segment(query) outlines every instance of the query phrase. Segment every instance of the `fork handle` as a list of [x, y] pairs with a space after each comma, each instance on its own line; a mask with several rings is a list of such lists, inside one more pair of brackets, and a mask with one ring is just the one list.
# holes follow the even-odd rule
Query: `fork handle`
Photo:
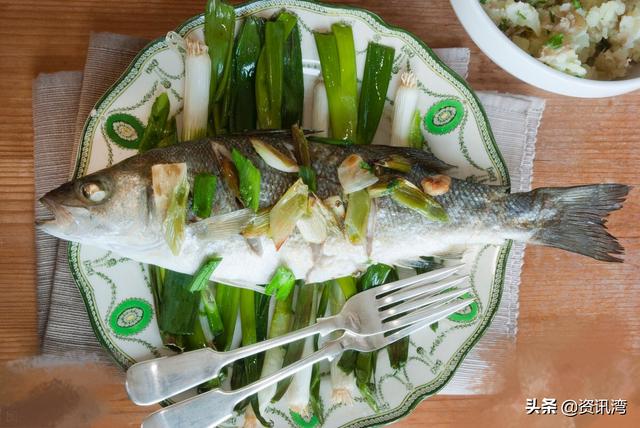
[[243, 400], [272, 385], [316, 363], [339, 355], [344, 349], [340, 338], [326, 343], [319, 351], [278, 371], [271, 375], [239, 389], [232, 391], [224, 391], [220, 389], [215, 389], [157, 411], [145, 419], [142, 423], [142, 428], [197, 428], [214, 427], [222, 423], [233, 415], [234, 407]]
[[316, 323], [301, 329], [264, 341], [225, 352], [217, 352], [208, 348], [187, 352], [179, 355], [155, 359], [136, 363], [128, 369], [126, 377], [126, 389], [132, 401], [139, 405], [150, 405], [162, 401], [196, 386], [217, 376], [220, 370], [225, 366], [237, 360], [317, 334], [325, 335], [342, 328], [342, 318], [335, 316], [318, 319]]

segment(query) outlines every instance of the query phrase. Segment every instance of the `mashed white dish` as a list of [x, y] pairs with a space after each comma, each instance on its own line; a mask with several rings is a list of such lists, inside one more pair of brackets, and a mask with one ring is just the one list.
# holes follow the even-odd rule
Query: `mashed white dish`
[[626, 76], [631, 63], [640, 62], [640, 0], [479, 0], [487, 13], [505, 34], [515, 43], [536, 58], [555, 69], [579, 77], [602, 80], [611, 80]]

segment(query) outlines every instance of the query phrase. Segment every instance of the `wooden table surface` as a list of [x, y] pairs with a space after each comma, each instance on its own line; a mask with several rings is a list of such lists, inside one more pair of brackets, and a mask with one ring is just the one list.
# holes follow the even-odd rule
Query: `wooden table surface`
[[[635, 188], [622, 211], [612, 216], [608, 226], [628, 250], [625, 264], [605, 264], [554, 249], [528, 247], [522, 277], [517, 347], [512, 350], [514, 363], [504, 368], [508, 382], [504, 393], [489, 397], [435, 397], [420, 404], [413, 414], [395, 426], [458, 426], [466, 422], [484, 426], [613, 426], [638, 426], [638, 389], [630, 379], [639, 379], [638, 354], [640, 347], [640, 192]], [[5, 362], [37, 354], [33, 211], [34, 185], [32, 111], [31, 107], [32, 81], [39, 73], [82, 69], [90, 31], [109, 31], [154, 39], [203, 9], [204, 0], [128, 0], [0, 0], [0, 8], [0, 148], [0, 361]], [[469, 81], [476, 90], [493, 90], [538, 96], [548, 100], [538, 138], [533, 187], [608, 182], [640, 185], [640, 133], [638, 129], [640, 93], [600, 100], [582, 100], [552, 95], [528, 86], [495, 66], [468, 38], [446, 0], [350, 0], [339, 2], [368, 8], [392, 24], [409, 29], [432, 47], [469, 47], [472, 52]], [[93, 417], [85, 420], [86, 425], [114, 426], [137, 425], [148, 409], [137, 408], [128, 401], [120, 381], [105, 377], [101, 384], [83, 382], [80, 372], [58, 372], [60, 379], [104, 400]], [[524, 417], [525, 397], [590, 398], [629, 399], [628, 416], [582, 416], [574, 419], [561, 416], [535, 415]], [[0, 394], [18, 395], [18, 385], [36, 384], [11, 371], [6, 376], [16, 376], [15, 383], [2, 376]], [[0, 402], [0, 426], [24, 426], [3, 416]], [[62, 418], [54, 426], [73, 426]]]

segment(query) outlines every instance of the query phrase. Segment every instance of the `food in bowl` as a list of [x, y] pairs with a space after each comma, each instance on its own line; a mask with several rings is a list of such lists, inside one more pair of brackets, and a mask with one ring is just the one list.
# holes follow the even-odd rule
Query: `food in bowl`
[[542, 62], [558, 70], [574, 76], [599, 80], [612, 80], [627, 76], [632, 63], [640, 62], [640, 0], [528, 0], [524, 1], [504, 0], [479, 0], [486, 12], [501, 30], [517, 45]]

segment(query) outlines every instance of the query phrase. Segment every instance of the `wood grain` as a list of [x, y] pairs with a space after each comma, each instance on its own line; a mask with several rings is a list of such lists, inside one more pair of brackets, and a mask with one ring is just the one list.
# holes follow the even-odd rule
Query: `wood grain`
[[[31, 98], [32, 81], [38, 73], [82, 69], [90, 31], [108, 31], [151, 38], [157, 37], [203, 9], [204, 1], [80, 0], [0, 0], [0, 93], [3, 97], [0, 107], [0, 296], [0, 362], [36, 354], [38, 350], [36, 328], [33, 226], [33, 146]], [[547, 99], [547, 106], [538, 139], [534, 178], [534, 187], [606, 182], [619, 182], [639, 186], [640, 134], [638, 128], [640, 93], [602, 100], [582, 100], [552, 95], [528, 86], [500, 69], [478, 50], [463, 30], [446, 0], [352, 0], [338, 2], [369, 8], [390, 23], [410, 30], [432, 47], [470, 47], [472, 54], [469, 82], [476, 89], [535, 95]], [[518, 344], [542, 343], [551, 335], [572, 339], [584, 325], [601, 332], [620, 330], [622, 319], [628, 336], [625, 346], [632, 352], [639, 351], [640, 217], [640, 192], [634, 190], [622, 211], [611, 217], [610, 228], [628, 250], [625, 264], [604, 264], [552, 249], [528, 247], [522, 279]], [[436, 427], [455, 426], [473, 419], [477, 408], [493, 403], [490, 398], [440, 396], [423, 402], [411, 416], [396, 425], [406, 427], [431, 426]], [[120, 381], [104, 385], [103, 398], [107, 400], [109, 411], [100, 418], [99, 426], [137, 425], [149, 409], [136, 408], [127, 399]], [[561, 331], [556, 328], [569, 315], [572, 323]]]

